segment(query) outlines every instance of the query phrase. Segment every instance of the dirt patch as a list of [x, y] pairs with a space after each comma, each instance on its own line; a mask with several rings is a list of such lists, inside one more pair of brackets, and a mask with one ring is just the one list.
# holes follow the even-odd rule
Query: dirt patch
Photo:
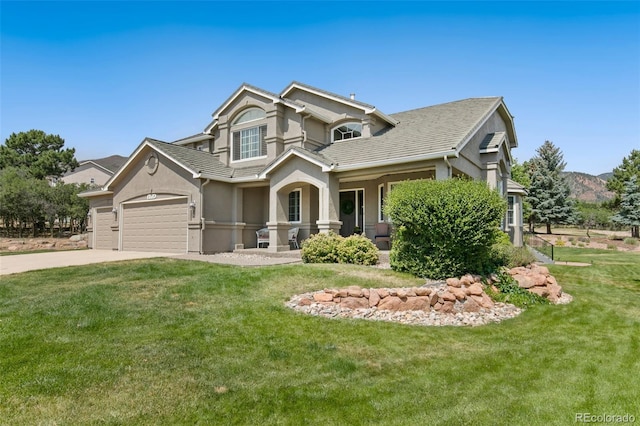
[[590, 236], [586, 236], [586, 230], [574, 229], [553, 229], [551, 234], [538, 233], [537, 236], [557, 246], [582, 248], [603, 249], [622, 251], [640, 252], [640, 244], [627, 244], [623, 241], [630, 236], [630, 232], [599, 231], [590, 231]]

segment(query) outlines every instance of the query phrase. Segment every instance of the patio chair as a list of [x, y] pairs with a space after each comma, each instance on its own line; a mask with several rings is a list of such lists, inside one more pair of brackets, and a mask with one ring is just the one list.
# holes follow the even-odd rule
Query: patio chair
[[380, 242], [386, 242], [389, 250], [391, 245], [390, 238], [390, 228], [388, 223], [381, 222], [383, 223], [375, 223], [375, 230], [376, 232], [374, 237], [374, 241], [376, 245]]
[[257, 247], [261, 249], [260, 245], [263, 244], [269, 244], [269, 232], [268, 228], [263, 228], [256, 231], [257, 239]]
[[297, 236], [299, 231], [299, 228], [295, 227], [297, 228], [291, 228], [288, 232], [288, 240], [289, 244], [293, 244], [293, 245], [296, 249], [300, 248], [297, 240]]

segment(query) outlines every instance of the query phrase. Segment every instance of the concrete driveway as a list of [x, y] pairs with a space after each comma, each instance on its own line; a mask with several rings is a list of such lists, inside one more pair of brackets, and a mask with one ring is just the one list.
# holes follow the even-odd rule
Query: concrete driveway
[[0, 275], [6, 275], [28, 271], [60, 267], [82, 265], [106, 262], [127, 260], [160, 257], [176, 256], [176, 253], [138, 252], [126, 252], [107, 250], [92, 250], [82, 250], [60, 251], [4, 256], [0, 256]]

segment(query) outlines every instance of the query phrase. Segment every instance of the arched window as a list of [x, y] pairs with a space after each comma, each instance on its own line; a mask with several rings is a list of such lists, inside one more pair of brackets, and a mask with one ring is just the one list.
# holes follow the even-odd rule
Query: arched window
[[265, 112], [259, 108], [251, 108], [246, 110], [236, 118], [233, 124], [236, 125], [248, 122], [265, 118], [266, 116]]
[[333, 129], [332, 136], [332, 140], [333, 142], [347, 139], [358, 138], [362, 136], [362, 124], [357, 122], [348, 122], [350, 123], [345, 123]]
[[266, 135], [267, 127], [264, 123], [267, 114], [260, 108], [253, 107], [242, 112], [232, 123], [231, 135], [232, 139], [232, 160], [236, 161], [256, 158], [266, 156], [267, 152], [266, 141]]

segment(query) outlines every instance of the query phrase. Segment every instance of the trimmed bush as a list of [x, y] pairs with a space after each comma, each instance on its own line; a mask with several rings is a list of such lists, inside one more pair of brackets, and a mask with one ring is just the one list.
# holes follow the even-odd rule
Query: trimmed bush
[[340, 263], [346, 263], [364, 265], [373, 265], [377, 264], [379, 256], [379, 251], [372, 241], [368, 238], [361, 235], [355, 234], [341, 240], [337, 247], [338, 251], [338, 259]]
[[638, 239], [630, 237], [628, 237], [624, 239], [623, 243], [629, 245], [635, 246], [639, 244]]
[[313, 234], [307, 239], [303, 241], [301, 249], [301, 256], [304, 263], [337, 263], [339, 258], [338, 255], [338, 246], [344, 238], [341, 236], [333, 232], [323, 233]]
[[345, 238], [333, 232], [321, 233], [312, 235], [302, 243], [301, 252], [301, 256], [304, 263], [346, 263], [364, 265], [377, 265], [379, 252], [377, 248], [370, 239], [361, 235], [353, 235]]
[[390, 255], [391, 266], [395, 270], [410, 272], [416, 276], [437, 279], [463, 275], [467, 273], [483, 274], [495, 269], [492, 248], [500, 234], [499, 227], [506, 210], [506, 202], [497, 192], [492, 190], [483, 182], [454, 179], [441, 181], [429, 180], [409, 181], [396, 185], [385, 200], [385, 212], [393, 221], [395, 236]]

